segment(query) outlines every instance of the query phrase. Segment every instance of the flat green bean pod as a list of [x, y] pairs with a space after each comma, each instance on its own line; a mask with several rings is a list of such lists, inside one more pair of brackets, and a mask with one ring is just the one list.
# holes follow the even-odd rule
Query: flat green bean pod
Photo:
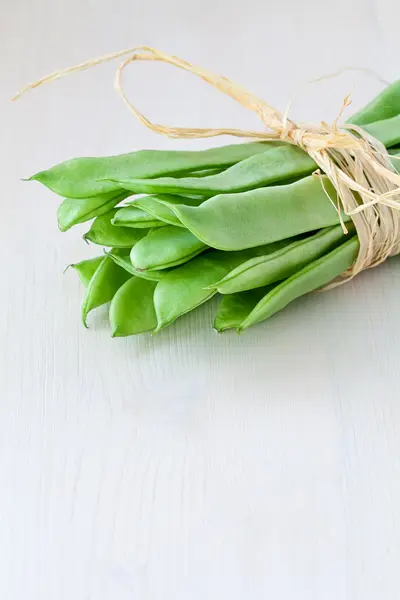
[[[326, 176], [318, 177], [310, 176], [291, 184], [262, 188], [242, 193], [217, 195], [196, 207], [168, 204], [183, 224], [198, 238], [211, 247], [227, 251], [237, 250], [266, 244], [307, 232], [338, 224], [340, 220], [335, 206], [337, 199], [336, 191]], [[343, 221], [349, 221], [348, 217], [343, 214]], [[327, 193], [333, 202], [328, 200]]]
[[175, 269], [166, 277], [158, 283], [154, 293], [154, 304], [157, 317], [157, 325], [156, 332], [169, 325], [179, 317], [196, 308], [211, 298], [216, 294], [216, 290], [204, 289], [217, 279], [222, 278], [224, 274], [232, 268], [229, 253], [221, 254], [223, 253], [213, 251], [200, 256]]
[[232, 328], [237, 329], [258, 303], [269, 291], [275, 287], [273, 284], [252, 290], [229, 294], [224, 296], [220, 302], [213, 326], [216, 331], [221, 332]]
[[389, 154], [391, 155], [391, 160], [392, 164], [398, 173], [399, 171], [400, 173], [400, 147], [389, 150]]
[[299, 238], [281, 248], [264, 255], [253, 258], [241, 264], [213, 286], [222, 294], [230, 294], [260, 287], [288, 278], [311, 262], [327, 253], [356, 233], [353, 226], [350, 222], [347, 227], [349, 231], [348, 235], [344, 235], [341, 224], [329, 228], [325, 228], [310, 236]]
[[146, 280], [135, 277], [130, 277], [118, 290], [111, 301], [109, 315], [112, 331], [112, 337], [122, 337], [141, 333], [154, 330], [157, 325], [157, 321], [153, 301], [154, 290], [156, 286], [156, 282]]
[[112, 179], [141, 178], [157, 177], [169, 174], [177, 174], [210, 168], [220, 168], [229, 166], [257, 153], [264, 152], [267, 146], [262, 141], [253, 143], [237, 144], [200, 151], [176, 151], [144, 150], [116, 156], [92, 158], [93, 157], [76, 158], [66, 161], [33, 175], [30, 180], [38, 181], [57, 194], [71, 198], [85, 198], [115, 191], [120, 191], [120, 187], [111, 181]]
[[77, 224], [85, 222], [102, 215], [108, 212], [123, 200], [131, 194], [120, 190], [119, 192], [108, 193], [93, 197], [82, 199], [65, 198], [58, 208], [57, 216], [59, 229], [64, 232]]
[[154, 217], [168, 224], [177, 226], [184, 227], [178, 218], [174, 213], [171, 208], [164, 203], [165, 202], [176, 204], [183, 204], [191, 206], [198, 206], [207, 199], [203, 197], [192, 197], [173, 195], [149, 195], [145, 196], [139, 197], [133, 203]]
[[[191, 176], [196, 177], [203, 177], [216, 174], [222, 171], [226, 166], [225, 167], [217, 168], [204, 169], [200, 170], [195, 170], [190, 173]], [[184, 176], [186, 174], [181, 172], [180, 176]], [[229, 166], [231, 165], [226, 165]]]
[[131, 248], [140, 240], [147, 235], [148, 230], [142, 229], [137, 229], [126, 227], [117, 227], [111, 224], [118, 209], [113, 209], [107, 213], [96, 218], [93, 222], [88, 232], [83, 236], [85, 240], [103, 246], [118, 248]]
[[117, 248], [105, 253], [109, 256], [120, 266], [132, 275], [145, 279], [152, 281], [159, 281], [169, 273], [171, 269], [156, 270], [152, 270], [140, 271], [134, 268], [132, 264], [130, 259], [130, 255], [131, 249], [119, 249]]
[[82, 261], [68, 266], [76, 270], [81, 281], [86, 288], [89, 284], [91, 279], [105, 256], [101, 256]]
[[216, 294], [216, 290], [208, 287], [213, 283], [221, 279], [229, 272], [241, 263], [258, 254], [265, 254], [266, 246], [262, 246], [236, 252], [229, 252], [213, 251], [207, 252], [174, 269], [158, 283], [154, 295], [154, 301], [158, 322], [157, 331], [169, 325], [179, 317], [194, 309], [205, 302]]
[[[218, 194], [246, 191], [282, 182], [292, 181], [310, 174], [319, 167], [308, 155], [304, 150], [287, 143], [282, 143], [278, 146], [273, 144], [263, 153], [257, 154], [241, 161], [221, 172], [201, 178], [195, 176], [175, 178], [171, 177], [151, 178], [147, 179], [131, 177], [117, 180], [121, 187], [132, 192], [154, 194], [160, 193], [169, 194], [197, 194], [211, 196]], [[397, 144], [400, 140], [400, 115], [395, 117], [366, 125], [364, 129], [388, 147]]]
[[162, 221], [146, 212], [137, 206], [132, 205], [119, 208], [112, 221], [112, 225], [135, 228], [156, 228], [165, 226], [165, 222]]
[[320, 287], [325, 285], [341, 274], [353, 264], [356, 259], [359, 248], [359, 241], [356, 235], [353, 238], [336, 248], [331, 252], [312, 262], [294, 275], [277, 285], [261, 299], [240, 325], [237, 329], [239, 332], [255, 324], [268, 318], [275, 313], [279, 311], [295, 299]]
[[304, 151], [297, 147], [289, 144], [282, 144], [278, 146], [272, 145], [263, 153], [252, 156], [215, 175], [201, 178], [192, 177], [178, 178], [169, 177], [146, 179], [130, 178], [117, 180], [121, 188], [139, 193], [196, 194], [204, 194], [210, 196], [221, 193], [239, 192], [266, 186], [279, 182], [308, 175], [317, 168], [316, 164]]
[[205, 250], [207, 246], [186, 229], [168, 225], [165, 227], [151, 231], [148, 235], [137, 243], [132, 249], [130, 256], [132, 264], [134, 268], [141, 271], [151, 269], [164, 269], [179, 265], [190, 260]]
[[400, 143], [400, 113], [391, 118], [371, 123], [362, 127], [368, 133], [383, 143], [388, 149]]
[[116, 264], [123, 268], [132, 275], [136, 275], [135, 269], [133, 267], [130, 260], [130, 254], [131, 248], [113, 248], [105, 252], [106, 256], [110, 257]]
[[87, 328], [87, 316], [90, 311], [98, 307], [111, 301], [114, 295], [119, 288], [131, 275], [124, 269], [119, 266], [109, 257], [105, 256], [99, 265], [91, 278], [86, 290], [86, 295], [82, 307], [82, 319], [83, 323]]
[[400, 113], [400, 80], [398, 80], [388, 86], [376, 97], [358, 112], [349, 119], [349, 122], [361, 126], [374, 122], [392, 118]]

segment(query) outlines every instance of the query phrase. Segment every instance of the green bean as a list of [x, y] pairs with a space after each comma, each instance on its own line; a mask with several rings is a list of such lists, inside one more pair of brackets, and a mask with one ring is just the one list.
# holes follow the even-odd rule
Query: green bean
[[143, 196], [136, 199], [135, 200], [133, 205], [136, 205], [156, 218], [168, 224], [177, 226], [184, 227], [180, 221], [169, 206], [165, 205], [164, 200], [169, 203], [190, 205], [191, 206], [197, 206], [206, 200], [204, 197], [192, 197], [173, 195], [152, 195], [148, 196]]
[[394, 167], [396, 171], [400, 173], [400, 147], [392, 149], [389, 152], [391, 156], [391, 162]]
[[[126, 179], [118, 179], [119, 186], [132, 192], [138, 193], [195, 194], [201, 194], [210, 196], [221, 193], [228, 193], [245, 191], [303, 177], [309, 175], [318, 168], [316, 164], [301, 148], [288, 144], [282, 144], [278, 146], [272, 145], [263, 153], [251, 156], [217, 174], [200, 178], [191, 176], [180, 178], [169, 177], [153, 178], [137, 178], [130, 176]], [[394, 145], [400, 141], [400, 115], [393, 118], [364, 126], [366, 131], [375, 137], [387, 146]]]
[[218, 167], [227, 167], [257, 153], [264, 152], [266, 147], [265, 143], [255, 142], [244, 144], [237, 144], [200, 151], [177, 151], [143, 150], [117, 156], [93, 158], [92, 157], [76, 158], [58, 164], [49, 169], [33, 175], [30, 180], [38, 181], [56, 193], [71, 198], [85, 198], [119, 190], [121, 188], [110, 180], [115, 179], [124, 179], [129, 177], [146, 178], [155, 177], [170, 174], [188, 173], [192, 171]]
[[165, 226], [166, 223], [156, 218], [135, 205], [131, 205], [129, 206], [124, 206], [117, 211], [112, 221], [112, 225], [135, 228], [156, 228]]
[[98, 307], [111, 301], [116, 292], [126, 280], [130, 278], [130, 274], [124, 269], [119, 266], [109, 257], [105, 256], [99, 265], [91, 278], [86, 290], [86, 295], [82, 307], [82, 319], [83, 323], [87, 328], [87, 316], [90, 311]]
[[119, 192], [106, 193], [101, 195], [78, 200], [71, 198], [65, 198], [58, 208], [57, 216], [59, 229], [64, 232], [77, 224], [85, 222], [109, 212], [113, 208], [120, 202], [130, 195], [129, 193], [119, 190]]
[[157, 326], [155, 332], [169, 325], [179, 317], [196, 308], [211, 298], [216, 294], [216, 290], [205, 289], [207, 285], [220, 278], [232, 267], [228, 252], [222, 257], [220, 252], [213, 252], [207, 253], [188, 262], [172, 271], [158, 283], [154, 293], [154, 304], [157, 317]]
[[275, 287], [276, 284], [251, 290], [225, 295], [220, 302], [213, 326], [216, 331], [221, 332], [233, 328], [237, 329], [258, 303], [269, 291]]
[[135, 269], [132, 265], [132, 273], [137, 277], [151, 281], [155, 281], [156, 282], [161, 280], [171, 272], [174, 268], [169, 268], [158, 270], [157, 269], [140, 271], [141, 270]]
[[357, 235], [350, 239], [350, 240], [308, 265], [292, 276], [276, 286], [260, 300], [254, 308], [242, 322], [237, 329], [240, 332], [248, 327], [268, 318], [275, 313], [297, 298], [318, 288], [327, 284], [342, 273], [353, 264], [357, 256], [359, 248], [359, 241]]
[[154, 290], [156, 286], [156, 282], [146, 280], [135, 277], [130, 277], [118, 290], [111, 301], [109, 315], [112, 331], [112, 337], [119, 337], [137, 334], [153, 330], [157, 325], [157, 320], [154, 308], [153, 299]]
[[[340, 224], [330, 228], [325, 228], [313, 235], [297, 239], [281, 248], [262, 256], [255, 257], [241, 264], [213, 286], [222, 294], [230, 294], [260, 287], [288, 278], [312, 261], [325, 254], [350, 237], [344, 234]], [[355, 231], [353, 226], [350, 222], [347, 227], [352, 236]]]
[[152, 281], [159, 281], [169, 273], [171, 269], [140, 271], [134, 268], [132, 264], [130, 259], [130, 255], [131, 249], [125, 249], [113, 249], [105, 254], [109, 256], [120, 266], [130, 273], [132, 275], [145, 279]]
[[[394, 117], [364, 125], [363, 127], [368, 133], [376, 138], [388, 148], [390, 148], [400, 143], [400, 113]], [[400, 103], [399, 105], [399, 112], [400, 110]], [[399, 100], [400, 102], [400, 95]]]
[[113, 248], [105, 252], [106, 256], [109, 256], [114, 262], [125, 270], [132, 275], [136, 275], [136, 271], [133, 267], [130, 260], [130, 254], [131, 248]]
[[398, 80], [385, 88], [381, 93], [365, 106], [356, 114], [349, 118], [349, 122], [361, 126], [377, 121], [388, 119], [400, 114], [400, 80]]
[[134, 268], [140, 270], [169, 268], [184, 263], [196, 256], [208, 247], [186, 229], [176, 227], [168, 225], [160, 229], [153, 230], [144, 238], [137, 243], [132, 249], [130, 257]]
[[395, 160], [393, 160], [391, 161], [394, 167], [399, 174], [400, 172], [400, 150], [399, 153], [393, 157], [397, 159]]
[[96, 218], [93, 222], [88, 232], [83, 236], [85, 240], [103, 246], [119, 248], [131, 248], [148, 233], [148, 230], [140, 229], [135, 229], [127, 227], [117, 227], [112, 224], [112, 221], [118, 209], [113, 209], [107, 213]]
[[[311, 176], [291, 184], [264, 188], [241, 193], [218, 195], [206, 201], [198, 207], [168, 204], [183, 224], [197, 237], [209, 246], [226, 251], [238, 250], [272, 242], [339, 223], [339, 216], [326, 194], [336, 203], [336, 192], [326, 176], [319, 178]], [[343, 220], [350, 220], [344, 214]]]
[[[203, 177], [216, 174], [222, 171], [226, 166], [230, 166], [231, 165], [227, 165], [224, 167], [220, 168], [216, 168], [204, 169], [196, 171], [196, 170], [191, 172], [191, 176], [196, 177]], [[182, 173], [181, 176], [186, 174]]]
[[68, 266], [76, 270], [81, 281], [86, 288], [89, 284], [91, 279], [102, 261], [104, 257], [101, 256], [82, 261]]
[[174, 269], [158, 283], [154, 295], [154, 301], [158, 322], [157, 331], [167, 326], [182, 315], [194, 309], [211, 298], [217, 293], [216, 289], [208, 289], [210, 285], [219, 280], [238, 265], [252, 257], [266, 252], [266, 245], [237, 252], [229, 252], [213, 251], [207, 252]]
[[317, 168], [315, 163], [304, 151], [297, 147], [289, 144], [283, 144], [278, 146], [272, 145], [263, 153], [252, 156], [217, 174], [201, 178], [192, 177], [180, 178], [167, 177], [161, 178], [141, 179], [130, 177], [126, 179], [119, 179], [118, 182], [123, 189], [130, 190], [136, 193], [200, 194], [213, 195], [220, 193], [227, 193], [244, 191], [307, 175]]

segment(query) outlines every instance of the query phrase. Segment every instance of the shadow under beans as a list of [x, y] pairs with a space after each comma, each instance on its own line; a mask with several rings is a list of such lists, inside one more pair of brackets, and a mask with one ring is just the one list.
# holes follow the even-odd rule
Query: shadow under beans
[[[124, 359], [124, 355], [161, 363], [172, 359], [181, 366], [208, 373], [213, 371], [215, 363], [219, 368], [236, 371], [244, 364], [262, 377], [276, 378], [275, 370], [277, 363], [284, 365], [289, 377], [303, 377], [305, 372], [312, 373], [319, 361], [331, 363], [332, 371], [345, 359], [347, 364], [354, 364], [355, 356], [365, 351], [365, 347], [376, 347], [380, 343], [372, 328], [369, 333], [366, 324], [378, 318], [385, 321], [378, 326], [387, 328], [385, 339], [393, 335], [392, 326], [381, 309], [377, 315], [377, 302], [381, 303], [384, 294], [387, 307], [398, 295], [398, 258], [394, 258], [379, 268], [363, 273], [347, 284], [323, 293], [312, 293], [298, 299], [264, 322], [250, 328], [239, 335], [231, 330], [217, 334], [212, 327], [219, 300], [215, 298], [179, 319], [169, 327], [155, 334], [147, 333], [129, 337], [109, 339], [114, 352]], [[95, 330], [103, 337], [110, 331], [107, 316], [107, 307], [91, 312], [88, 336]], [[367, 369], [361, 362], [356, 366], [359, 374]]]

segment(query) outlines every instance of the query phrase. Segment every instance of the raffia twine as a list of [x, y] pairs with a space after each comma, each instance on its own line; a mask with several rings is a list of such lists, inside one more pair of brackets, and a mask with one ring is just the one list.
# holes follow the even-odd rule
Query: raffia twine
[[[323, 289], [327, 289], [346, 282], [363, 270], [377, 266], [388, 258], [400, 252], [400, 175], [393, 166], [386, 148], [376, 139], [369, 135], [360, 127], [348, 124], [339, 126], [338, 121], [351, 101], [348, 95], [345, 99], [340, 113], [331, 125], [322, 122], [318, 125], [298, 125], [288, 118], [289, 106], [283, 114], [264, 101], [229, 79], [193, 65], [188, 62], [147, 46], [140, 46], [100, 57], [53, 73], [24, 87], [12, 100], [15, 100], [28, 91], [76, 72], [128, 55], [116, 71], [115, 88], [129, 109], [139, 121], [154, 132], [173, 138], [187, 139], [192, 138], [205, 138], [226, 135], [263, 141], [282, 140], [302, 148], [315, 161], [319, 168], [313, 176], [326, 174], [338, 193], [336, 203], [326, 194], [337, 210], [343, 231], [348, 233], [341, 214], [349, 215], [354, 223], [360, 243], [360, 249], [355, 263], [337, 279]], [[171, 127], [152, 122], [129, 101], [122, 88], [122, 75], [125, 68], [134, 61], [160, 61], [192, 73], [221, 92], [229, 96], [257, 115], [266, 127], [266, 131], [251, 131], [233, 128], [199, 128]]]

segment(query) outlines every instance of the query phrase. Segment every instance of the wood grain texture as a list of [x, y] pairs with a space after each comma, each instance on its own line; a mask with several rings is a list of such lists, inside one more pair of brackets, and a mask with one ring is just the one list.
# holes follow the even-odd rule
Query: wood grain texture
[[[215, 307], [212, 302], [156, 336], [111, 340], [101, 311], [90, 317], [90, 330], [83, 330], [79, 317], [82, 289], [73, 272], [62, 273], [65, 265], [97, 252], [79, 239], [86, 227], [61, 235], [56, 226], [56, 198], [36, 184], [20, 183], [19, 178], [72, 156], [120, 153], [142, 147], [172, 148], [207, 146], [208, 141], [184, 143], [162, 139], [145, 130], [132, 119], [112, 89], [113, 64], [42, 88], [13, 106], [7, 99], [28, 81], [87, 58], [137, 44], [150, 44], [232, 77], [282, 109], [302, 82], [349, 65], [370, 67], [389, 80], [400, 76], [397, 45], [399, 6], [394, 0], [248, 2], [159, 0], [146, 4], [124, 0], [34, 0], [15, 0], [4, 6], [0, 23], [2, 212], [0, 226], [2, 253], [0, 415], [0, 597], [9, 600], [196, 600], [228, 598], [232, 600], [397, 600], [400, 586], [400, 406], [399, 333], [400, 259], [396, 258], [338, 290], [304, 299], [242, 336], [215, 334], [210, 328]], [[159, 65], [137, 65], [126, 79], [131, 96], [154, 120], [181, 125], [255, 127], [255, 119], [189, 76]], [[352, 90], [355, 110], [380, 89], [378, 82], [359, 73], [347, 73], [341, 79], [306, 88], [293, 104], [293, 117], [333, 119], [345, 95]]]

